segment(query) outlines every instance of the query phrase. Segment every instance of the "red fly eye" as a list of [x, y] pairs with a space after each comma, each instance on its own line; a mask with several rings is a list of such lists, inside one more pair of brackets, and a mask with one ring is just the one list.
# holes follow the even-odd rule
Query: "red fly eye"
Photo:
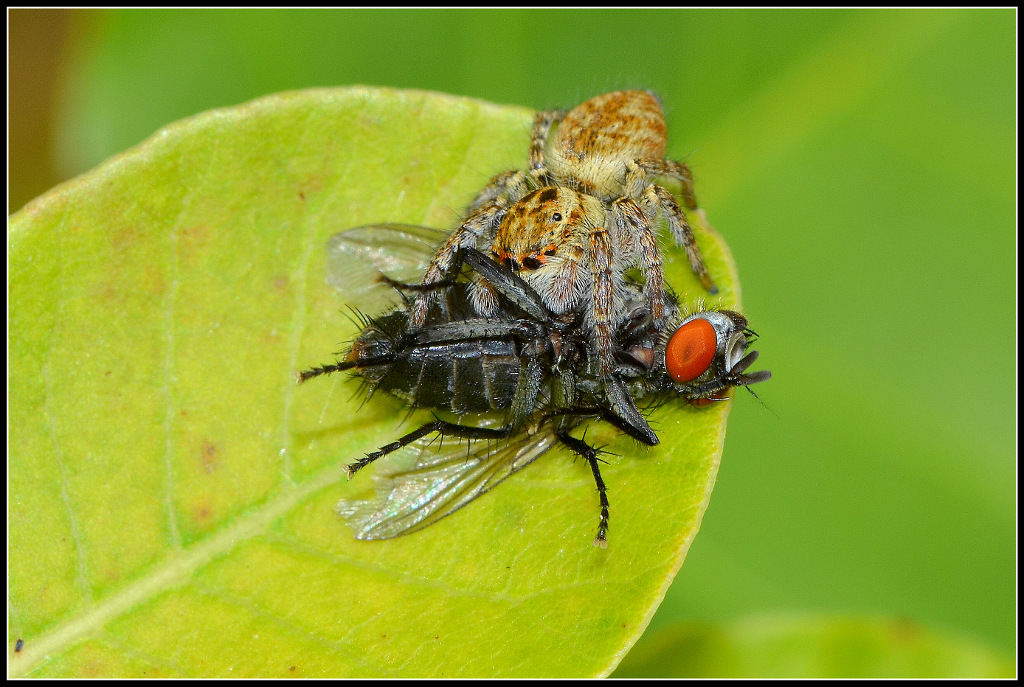
[[708, 320], [701, 318], [695, 318], [678, 329], [669, 340], [666, 350], [666, 369], [675, 382], [684, 383], [689, 382], [699, 377], [707, 371], [715, 357], [717, 345], [717, 336], [714, 328]]

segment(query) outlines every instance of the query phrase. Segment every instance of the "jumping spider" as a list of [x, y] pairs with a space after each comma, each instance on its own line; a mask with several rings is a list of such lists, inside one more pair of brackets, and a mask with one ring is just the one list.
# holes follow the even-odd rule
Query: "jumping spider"
[[[608, 377], [614, 369], [613, 331], [626, 312], [621, 286], [625, 270], [637, 266], [646, 276], [644, 291], [657, 327], [661, 327], [666, 301], [661, 254], [652, 226], [659, 213], [665, 216], [676, 242], [684, 246], [693, 270], [708, 291], [716, 293], [685, 215], [670, 191], [652, 182], [653, 177], [670, 177], [682, 181], [682, 195], [687, 208], [703, 217], [695, 199], [690, 170], [684, 164], [663, 158], [667, 147], [666, 127], [658, 99], [647, 91], [620, 91], [594, 97], [568, 112], [544, 110], [535, 117], [529, 154], [529, 171], [510, 170], [495, 176], [470, 205], [466, 219], [438, 249], [423, 276], [424, 287], [449, 279], [466, 248], [489, 249], [499, 261], [519, 273], [534, 288], [554, 315], [581, 310], [598, 358], [601, 377]], [[496, 309], [498, 298], [487, 284], [477, 279], [473, 293], [474, 305], [482, 316]], [[422, 326], [433, 295], [428, 289], [417, 298], [412, 310], [412, 326]]]

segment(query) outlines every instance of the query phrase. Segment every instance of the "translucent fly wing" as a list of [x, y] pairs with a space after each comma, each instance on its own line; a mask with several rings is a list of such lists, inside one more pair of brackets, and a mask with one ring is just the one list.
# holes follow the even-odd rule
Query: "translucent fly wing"
[[541, 430], [524, 430], [510, 438], [496, 441], [474, 440], [469, 443], [453, 442], [438, 447], [436, 438], [425, 437], [388, 457], [388, 464], [375, 475], [375, 498], [366, 500], [341, 500], [335, 509], [354, 531], [356, 539], [369, 540], [388, 539], [425, 528], [464, 506], [534, 461], [559, 440], [549, 426]]
[[450, 234], [442, 230], [413, 225], [395, 224], [376, 224], [356, 227], [335, 234], [327, 241], [327, 282], [338, 290], [349, 304], [366, 312], [377, 313], [396, 303], [394, 289], [378, 281], [381, 273], [400, 282], [419, 283], [435, 251]]

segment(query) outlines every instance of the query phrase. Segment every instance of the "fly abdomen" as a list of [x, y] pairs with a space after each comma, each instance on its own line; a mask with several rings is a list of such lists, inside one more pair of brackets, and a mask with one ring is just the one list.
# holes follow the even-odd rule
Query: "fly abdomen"
[[476, 342], [479, 346], [477, 355], [469, 354], [456, 368], [456, 376], [453, 381], [455, 394], [451, 409], [459, 415], [492, 410], [504, 410], [509, 407], [514, 396], [520, 370], [521, 362], [516, 353], [514, 344], [509, 341], [485, 340]]
[[460, 415], [506, 409], [514, 396], [521, 363], [512, 341], [492, 340], [470, 340], [426, 346], [416, 346], [399, 353], [376, 384], [379, 389], [408, 400], [415, 407], [446, 409]]

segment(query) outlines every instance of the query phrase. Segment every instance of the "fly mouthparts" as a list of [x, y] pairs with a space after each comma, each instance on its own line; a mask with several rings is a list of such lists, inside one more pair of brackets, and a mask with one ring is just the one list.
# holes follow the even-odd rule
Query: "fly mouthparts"
[[767, 370], [762, 370], [749, 374], [744, 374], [746, 370], [759, 358], [759, 351], [755, 350], [750, 352], [734, 365], [729, 375], [735, 379], [734, 384], [738, 386], [747, 386], [768, 380], [771, 376], [771, 372]]
[[771, 378], [771, 372], [768, 370], [761, 370], [748, 375], [741, 375], [740, 380], [743, 386], [749, 386], [749, 385], [766, 381]]

